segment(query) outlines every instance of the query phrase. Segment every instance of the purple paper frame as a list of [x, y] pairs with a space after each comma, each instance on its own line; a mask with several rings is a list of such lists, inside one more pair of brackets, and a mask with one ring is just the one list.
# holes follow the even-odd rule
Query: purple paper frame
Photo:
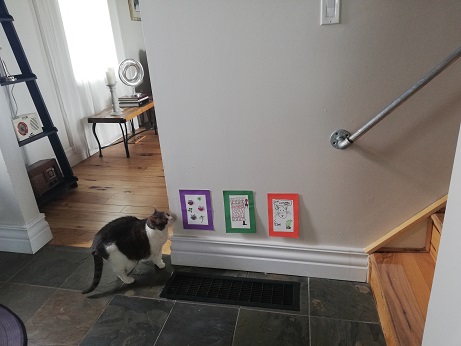
[[[214, 230], [212, 210], [211, 203], [211, 195], [210, 190], [179, 190], [181, 209], [182, 213], [183, 227], [185, 229], [208, 230]], [[208, 221], [208, 225], [195, 224], [191, 224], [188, 222], [187, 205], [185, 199], [186, 195], [206, 195], [206, 209]]]

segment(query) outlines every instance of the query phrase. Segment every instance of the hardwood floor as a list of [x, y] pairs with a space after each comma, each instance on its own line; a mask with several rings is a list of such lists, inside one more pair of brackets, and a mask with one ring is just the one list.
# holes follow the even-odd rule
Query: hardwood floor
[[[90, 247], [95, 233], [108, 222], [120, 216], [131, 215], [141, 218], [145, 218], [152, 213], [155, 207], [160, 210], [165, 210], [169, 208], [158, 136], [154, 134], [153, 129], [140, 134], [136, 143], [129, 145], [130, 158], [126, 158], [123, 144], [118, 144], [102, 150], [103, 158], [97, 153], [73, 167], [74, 174], [78, 177], [78, 187], [71, 190], [65, 195], [50, 202], [40, 208], [49, 224], [53, 234], [53, 239], [49, 244], [83, 247]], [[170, 253], [170, 245], [169, 241], [164, 247], [164, 253]]]

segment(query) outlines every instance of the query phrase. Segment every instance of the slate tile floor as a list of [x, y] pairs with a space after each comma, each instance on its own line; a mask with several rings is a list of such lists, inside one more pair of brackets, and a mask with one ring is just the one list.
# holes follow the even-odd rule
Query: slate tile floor
[[[167, 267], [161, 270], [149, 263], [140, 263], [131, 274], [137, 279], [133, 285], [124, 285], [115, 275], [108, 266], [104, 267], [101, 284], [94, 293], [85, 297], [79, 292], [90, 284], [93, 273], [93, 261], [88, 249], [47, 245], [35, 255], [16, 254], [0, 252], [0, 302], [16, 312], [25, 323], [30, 345], [140, 345], [170, 346], [195, 345], [199, 346], [218, 345], [251, 346], [256, 345], [273, 346], [298, 345], [322, 346], [339, 345], [385, 345], [373, 296], [368, 284], [323, 279], [188, 267], [173, 267], [168, 256], [164, 256]], [[224, 305], [215, 305], [162, 299], [158, 296], [174, 269], [237, 276], [286, 280], [298, 280], [301, 284], [301, 310], [296, 312]]]

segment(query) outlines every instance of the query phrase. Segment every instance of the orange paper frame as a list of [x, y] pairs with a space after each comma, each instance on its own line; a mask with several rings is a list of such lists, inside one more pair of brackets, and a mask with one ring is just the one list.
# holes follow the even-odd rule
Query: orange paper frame
[[[280, 194], [268, 193], [268, 206], [269, 236], [278, 237], [299, 238], [299, 233], [298, 211], [299, 209], [298, 194]], [[285, 203], [280, 203], [277, 208], [273, 202], [277, 200], [288, 201]], [[292, 202], [292, 208], [288, 205], [291, 200]], [[285, 224], [280, 221], [284, 220]]]

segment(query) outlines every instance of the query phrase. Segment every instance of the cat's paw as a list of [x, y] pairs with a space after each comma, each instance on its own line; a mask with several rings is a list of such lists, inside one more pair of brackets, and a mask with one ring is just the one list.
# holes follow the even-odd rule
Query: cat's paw
[[127, 277], [124, 279], [121, 280], [126, 284], [131, 284], [136, 280], [132, 277]]
[[165, 266], [165, 264], [162, 260], [160, 263], [156, 263], [156, 265], [159, 267], [157, 268], [163, 269]]

